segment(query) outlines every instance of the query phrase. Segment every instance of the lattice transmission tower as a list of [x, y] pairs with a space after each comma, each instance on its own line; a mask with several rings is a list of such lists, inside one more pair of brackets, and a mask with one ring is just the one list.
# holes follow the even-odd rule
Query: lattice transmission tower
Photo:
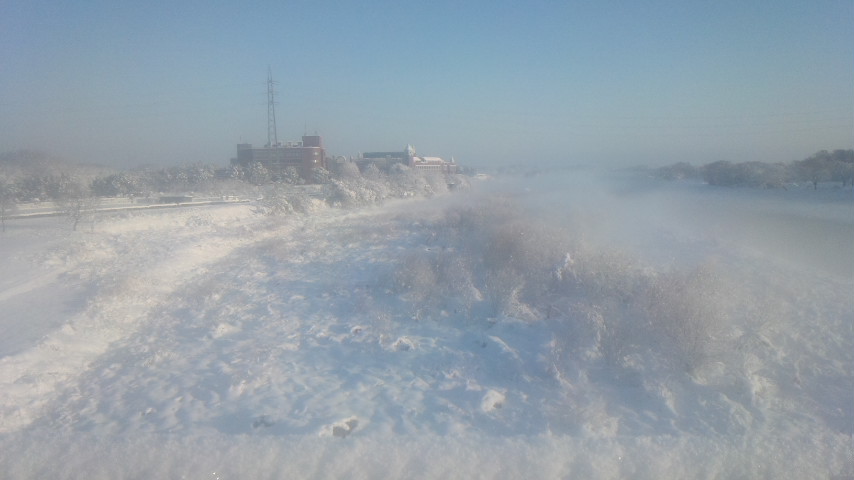
[[275, 109], [274, 90], [274, 86], [276, 82], [273, 81], [271, 69], [272, 68], [268, 67], [267, 93], [268, 101], [268, 147], [273, 147], [278, 145]]

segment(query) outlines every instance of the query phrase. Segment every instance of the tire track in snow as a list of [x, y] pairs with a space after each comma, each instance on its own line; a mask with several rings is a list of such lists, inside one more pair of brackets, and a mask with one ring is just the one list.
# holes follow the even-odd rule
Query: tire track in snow
[[56, 281], [61, 272], [58, 268], [50, 271], [35, 275], [22, 282], [17, 282], [13, 285], [8, 287], [0, 286], [0, 302], [3, 302], [11, 298]]
[[[161, 225], [154, 231], [142, 230], [99, 238], [100, 242], [92, 247], [112, 247], [114, 254], [94, 265], [88, 264], [83, 267], [95, 270], [101, 291], [88, 301], [89, 305], [84, 312], [73, 317], [61, 328], [49, 334], [36, 346], [19, 354], [0, 359], [0, 434], [22, 429], [41, 416], [45, 406], [55, 400], [66, 387], [72, 385], [100, 355], [108, 351], [114, 342], [131, 335], [147, 322], [150, 313], [186, 284], [204, 273], [209, 265], [219, 261], [237, 249], [256, 242], [262, 242], [280, 233], [281, 228], [264, 228], [263, 219], [254, 218], [244, 222], [228, 221], [228, 229], [219, 224], [205, 230], [193, 225], [180, 225], [177, 232], [163, 230], [171, 227]], [[136, 244], [141, 248], [127, 248]]]

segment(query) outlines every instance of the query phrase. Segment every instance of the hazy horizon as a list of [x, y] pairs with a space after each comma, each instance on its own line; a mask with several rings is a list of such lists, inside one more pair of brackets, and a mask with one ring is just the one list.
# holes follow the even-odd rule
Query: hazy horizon
[[269, 66], [277, 83], [278, 140], [298, 140], [304, 132], [322, 134], [328, 154], [351, 156], [366, 151], [400, 150], [412, 143], [420, 154], [442, 156], [471, 166], [528, 161], [605, 165], [661, 165], [684, 161], [701, 164], [718, 160], [784, 162], [802, 159], [819, 150], [854, 148], [854, 5], [851, 1], [750, 3], [730, 1], [713, 3], [660, 1], [630, 4], [439, 2], [423, 5], [376, 2], [368, 6], [335, 2], [294, 2], [265, 6], [190, 2], [175, 6], [165, 2], [117, 6], [100, 0], [71, 4], [13, 0], [0, 5], [0, 152], [24, 149], [39, 150], [68, 161], [122, 167], [203, 163], [226, 165], [239, 142], [266, 143], [266, 75]]

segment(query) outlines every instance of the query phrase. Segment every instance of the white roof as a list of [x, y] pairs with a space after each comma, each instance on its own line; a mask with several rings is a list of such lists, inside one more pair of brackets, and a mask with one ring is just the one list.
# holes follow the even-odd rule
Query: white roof
[[418, 157], [417, 161], [419, 161], [429, 163], [445, 163], [443, 159], [440, 157]]

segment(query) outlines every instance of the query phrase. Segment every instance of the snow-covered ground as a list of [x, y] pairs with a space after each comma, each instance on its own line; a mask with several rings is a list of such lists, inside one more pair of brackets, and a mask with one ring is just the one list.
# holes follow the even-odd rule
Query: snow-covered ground
[[322, 209], [311, 215], [265, 216], [247, 204], [104, 214], [93, 231], [72, 232], [62, 218], [11, 220], [0, 240], [0, 471], [3, 478], [854, 478], [854, 206], [850, 191], [747, 191], [682, 184], [649, 184], [623, 178], [599, 185], [584, 173], [479, 183], [471, 192], [394, 202], [356, 210]]

